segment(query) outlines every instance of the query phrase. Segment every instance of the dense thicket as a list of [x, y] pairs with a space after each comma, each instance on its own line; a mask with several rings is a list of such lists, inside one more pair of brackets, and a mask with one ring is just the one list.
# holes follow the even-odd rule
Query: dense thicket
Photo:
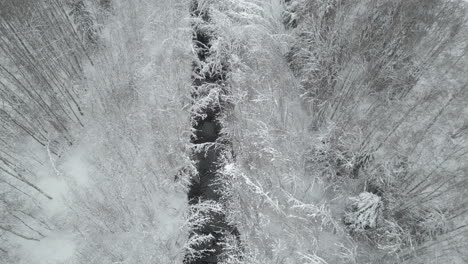
[[[329, 164], [323, 176], [353, 196], [365, 191], [373, 193], [382, 199], [381, 211], [378, 225], [356, 233], [369, 238], [372, 244], [387, 254], [394, 253], [404, 259], [414, 255], [423, 262], [434, 256], [460, 262], [466, 243], [466, 199], [459, 194], [466, 192], [467, 184], [466, 173], [467, 169], [466, 121], [467, 79], [462, 73], [467, 61], [465, 40], [467, 35], [466, 8], [464, 2], [450, 1], [290, 1], [283, 19], [287, 26], [293, 29], [297, 40], [288, 54], [289, 64], [301, 83], [305, 105], [313, 119], [312, 130], [322, 131], [328, 127], [328, 140], [313, 150], [310, 166]], [[366, 203], [361, 196], [353, 200], [350, 210], [355, 212]], [[417, 261], [412, 256], [408, 262]], [[351, 224], [355, 232], [356, 226]]]
[[[2, 1], [0, 5], [0, 123], [0, 191], [2, 239], [8, 240], [9, 235], [29, 240], [40, 240], [50, 229], [41, 211], [42, 198], [49, 200], [53, 198], [38, 186], [37, 168], [42, 167], [47, 160], [39, 153], [60, 154], [63, 147], [75, 143], [71, 130], [82, 125], [83, 114], [75, 86], [82, 76], [82, 62], [88, 55], [66, 12], [67, 6], [61, 1]], [[11, 251], [11, 243], [2, 243], [2, 257], [6, 259]]]

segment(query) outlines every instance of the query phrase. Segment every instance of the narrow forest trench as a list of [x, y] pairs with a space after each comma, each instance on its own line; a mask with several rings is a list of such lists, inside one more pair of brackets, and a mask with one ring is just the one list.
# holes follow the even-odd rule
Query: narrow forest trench
[[[192, 158], [196, 165], [198, 175], [190, 179], [190, 185], [188, 194], [189, 204], [192, 205], [206, 201], [220, 202], [222, 198], [221, 192], [223, 187], [219, 180], [218, 173], [223, 167], [226, 152], [232, 152], [231, 142], [222, 135], [222, 116], [234, 106], [225, 100], [229, 87], [227, 82], [228, 68], [225, 64], [219, 69], [210, 69], [207, 73], [203, 66], [212, 55], [210, 49], [213, 41], [216, 37], [214, 32], [207, 30], [211, 22], [210, 15], [207, 10], [203, 10], [199, 5], [198, 1], [194, 0], [190, 7], [190, 16], [194, 19], [202, 19], [201, 23], [192, 23], [193, 36], [192, 45], [197, 57], [192, 63], [192, 92], [191, 96], [194, 103], [202, 106], [193, 109], [190, 116], [193, 133], [190, 140], [194, 145]], [[223, 250], [223, 245], [225, 241], [225, 235], [229, 233], [240, 239], [240, 235], [236, 227], [229, 224], [224, 213], [211, 211], [207, 217], [211, 220], [194, 231], [194, 235], [211, 236], [211, 240], [202, 243], [195, 249], [204, 252], [209, 252], [200, 258], [192, 260], [188, 254], [183, 263], [197, 264], [208, 263], [218, 263]]]

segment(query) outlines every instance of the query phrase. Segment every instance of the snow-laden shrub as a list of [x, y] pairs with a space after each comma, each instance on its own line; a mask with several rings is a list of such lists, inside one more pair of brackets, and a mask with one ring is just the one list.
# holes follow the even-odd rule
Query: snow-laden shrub
[[423, 221], [420, 222], [419, 225], [423, 233], [422, 235], [426, 237], [429, 237], [433, 239], [439, 235], [444, 233], [448, 230], [446, 215], [442, 212], [438, 210], [431, 210], [426, 213]]
[[187, 260], [192, 261], [201, 258], [207, 254], [209, 254], [215, 250], [207, 245], [212, 244], [216, 239], [210, 231], [210, 225], [213, 225], [214, 219], [217, 215], [222, 214], [223, 210], [222, 205], [214, 201], [206, 200], [208, 201], [201, 201], [192, 205], [186, 218], [185, 227], [190, 231], [190, 235], [183, 248], [187, 251], [186, 258]]
[[363, 192], [358, 196], [349, 198], [350, 202], [347, 208], [347, 212], [345, 214], [344, 221], [351, 231], [357, 232], [361, 232], [368, 229], [376, 228], [381, 217], [382, 213], [382, 205], [381, 198], [374, 194], [367, 192]]
[[219, 109], [221, 105], [220, 96], [220, 88], [212, 85], [212, 87], [209, 91], [207, 95], [197, 100], [191, 108], [192, 124], [195, 125], [200, 121], [204, 120], [211, 114], [218, 112], [217, 109]]
[[287, 1], [285, 4], [285, 9], [282, 14], [282, 21], [286, 28], [293, 28], [297, 27], [298, 21], [300, 17], [298, 16], [297, 12], [300, 7], [300, 4], [296, 1]]
[[70, 8], [69, 15], [71, 16], [83, 43], [92, 44], [96, 44], [98, 37], [98, 32], [95, 25], [95, 18], [89, 9], [87, 2], [82, 0], [75, 0], [68, 4], [69, 10]]
[[349, 153], [335, 143], [328, 141], [323, 141], [316, 144], [312, 144], [306, 155], [307, 163], [307, 168], [311, 174], [325, 179], [331, 181], [335, 181], [342, 176], [351, 177], [352, 175], [353, 168], [357, 162], [354, 161], [356, 155], [353, 155], [350, 151]]

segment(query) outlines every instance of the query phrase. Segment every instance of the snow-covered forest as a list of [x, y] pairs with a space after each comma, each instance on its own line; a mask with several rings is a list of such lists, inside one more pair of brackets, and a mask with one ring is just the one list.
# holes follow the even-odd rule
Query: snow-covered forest
[[468, 263], [468, 56], [468, 2], [458, 0], [85, 0], [0, 0], [0, 264], [210, 264], [371, 264]]

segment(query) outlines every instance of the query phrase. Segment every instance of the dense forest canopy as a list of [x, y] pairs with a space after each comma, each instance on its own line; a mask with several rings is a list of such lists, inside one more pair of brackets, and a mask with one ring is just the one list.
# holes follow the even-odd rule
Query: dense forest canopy
[[467, 2], [459, 0], [135, 0], [0, 0], [0, 263], [55, 263], [190, 263], [312, 263], [466, 263], [468, 259], [468, 57]]

